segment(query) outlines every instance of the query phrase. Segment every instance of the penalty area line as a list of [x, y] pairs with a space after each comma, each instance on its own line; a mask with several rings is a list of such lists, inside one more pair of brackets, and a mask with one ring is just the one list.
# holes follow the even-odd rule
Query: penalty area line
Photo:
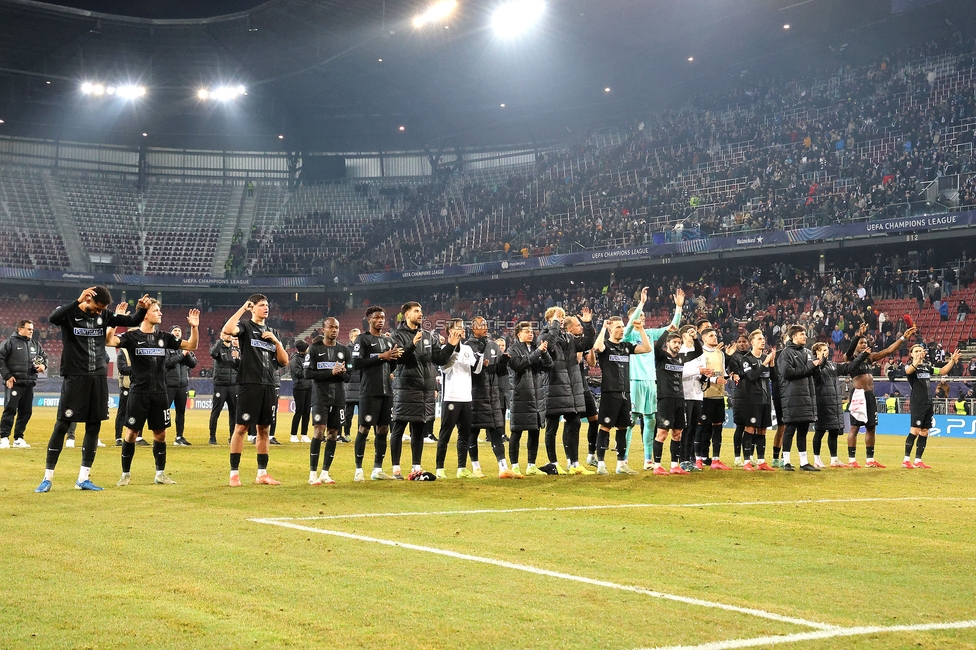
[[762, 610], [738, 606], [649, 590], [645, 588], [589, 578], [491, 558], [476, 556], [443, 549], [371, 537], [338, 531], [321, 529], [280, 520], [255, 518], [248, 521], [260, 524], [271, 525], [296, 530], [417, 551], [539, 575], [649, 596], [655, 598], [703, 607], [723, 610], [805, 627], [810, 627], [826, 631], [837, 629], [834, 625], [776, 614]]
[[886, 633], [917, 632], [972, 628], [976, 627], [976, 620], [953, 622], [891, 626], [863, 626], [846, 628], [842, 627], [831, 629], [777, 636], [772, 636], [712, 642], [695, 645], [688, 645], [659, 647], [652, 650], [730, 650], [734, 649], [818, 640], [840, 637], [847, 637]]
[[375, 513], [360, 513], [303, 517], [262, 518], [261, 522], [292, 521], [316, 521], [346, 519], [466, 515], [541, 512], [591, 511], [600, 510], [658, 508], [698, 508], [801, 505], [888, 502], [911, 501], [976, 501], [976, 497], [949, 497], [908, 496], [904, 497], [876, 497], [763, 501], [678, 503], [672, 504], [650, 503], [622, 504], [606, 504], [554, 507], [537, 507], [525, 508], [395, 512]]

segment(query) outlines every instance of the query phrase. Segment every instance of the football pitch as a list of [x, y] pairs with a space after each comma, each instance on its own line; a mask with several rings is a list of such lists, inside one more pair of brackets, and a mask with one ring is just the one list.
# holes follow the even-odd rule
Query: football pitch
[[[5, 544], [0, 573], [0, 648], [274, 647], [559, 648], [768, 647], [801, 648], [976, 648], [976, 513], [971, 440], [932, 438], [924, 457], [933, 470], [902, 470], [903, 437], [880, 436], [877, 454], [888, 470], [827, 470], [817, 473], [704, 472], [688, 476], [546, 476], [507, 481], [497, 480], [489, 446], [480, 445], [486, 479], [457, 479], [453, 440], [447, 457], [448, 481], [353, 483], [353, 445], [339, 445], [331, 473], [339, 485], [308, 487], [308, 445], [287, 443], [291, 415], [283, 415], [268, 471], [284, 483], [277, 487], [252, 485], [256, 466], [253, 445], [246, 445], [241, 466], [242, 488], [229, 488], [225, 419], [221, 421], [219, 448], [206, 445], [207, 412], [187, 411], [189, 448], [169, 446], [167, 472], [178, 485], [154, 486], [151, 447], [137, 447], [129, 488], [115, 488], [121, 467], [109, 422], [91, 476], [103, 493], [74, 491], [81, 446], [63, 451], [52, 493], [36, 494], [55, 409], [39, 408], [26, 434], [33, 449], [0, 449], [0, 539]], [[426, 445], [424, 469], [434, 470], [434, 445]], [[731, 431], [726, 432], [723, 459], [732, 464]], [[631, 464], [639, 468], [639, 435], [635, 435]]]

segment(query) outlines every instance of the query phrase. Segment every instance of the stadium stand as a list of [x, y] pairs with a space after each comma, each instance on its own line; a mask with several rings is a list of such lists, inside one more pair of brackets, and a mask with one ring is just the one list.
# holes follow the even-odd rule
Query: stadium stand
[[28, 269], [68, 269], [69, 262], [63, 239], [56, 223], [41, 173], [30, 169], [6, 167], [0, 167], [0, 258], [3, 266]]

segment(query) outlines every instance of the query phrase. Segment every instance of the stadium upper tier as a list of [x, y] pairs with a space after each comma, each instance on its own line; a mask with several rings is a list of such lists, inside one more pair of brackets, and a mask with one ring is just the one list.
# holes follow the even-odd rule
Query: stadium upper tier
[[129, 175], [17, 166], [0, 167], [0, 251], [3, 267], [86, 270], [93, 264], [107, 265], [119, 272], [152, 275], [300, 275], [416, 268], [593, 249], [612, 248], [744, 232], [790, 229], [976, 207], [976, 96], [973, 60], [970, 42], [953, 53], [921, 59], [895, 56], [861, 68], [847, 68], [813, 82], [769, 82], [738, 89], [727, 96], [701, 98], [694, 107], [657, 114], [616, 128], [600, 129], [562, 150], [538, 152], [535, 163], [473, 171], [454, 170], [429, 177], [362, 179], [313, 186], [263, 179], [185, 179], [148, 173], [140, 189]]

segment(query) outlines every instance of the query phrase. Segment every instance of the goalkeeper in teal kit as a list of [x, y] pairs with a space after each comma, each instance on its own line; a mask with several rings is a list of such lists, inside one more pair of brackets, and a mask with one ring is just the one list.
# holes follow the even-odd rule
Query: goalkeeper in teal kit
[[[630, 366], [630, 383], [632, 407], [631, 425], [627, 433], [627, 449], [624, 456], [625, 461], [628, 454], [633, 429], [642, 418], [642, 432], [645, 462], [644, 470], [653, 466], [652, 455], [656, 426], [655, 417], [657, 405], [655, 353], [652, 349], [650, 353], [632, 356]], [[638, 306], [628, 312], [628, 322], [625, 330], [624, 341], [639, 344], [641, 340], [641, 332], [636, 328], [643, 328], [645, 320], [643, 309], [647, 298], [647, 286], [641, 290], [641, 300]], [[675, 312], [670, 324], [666, 327], [645, 329], [648, 339], [655, 341], [669, 329], [680, 326], [683, 305], [685, 298], [683, 290], [679, 288], [674, 294]]]

